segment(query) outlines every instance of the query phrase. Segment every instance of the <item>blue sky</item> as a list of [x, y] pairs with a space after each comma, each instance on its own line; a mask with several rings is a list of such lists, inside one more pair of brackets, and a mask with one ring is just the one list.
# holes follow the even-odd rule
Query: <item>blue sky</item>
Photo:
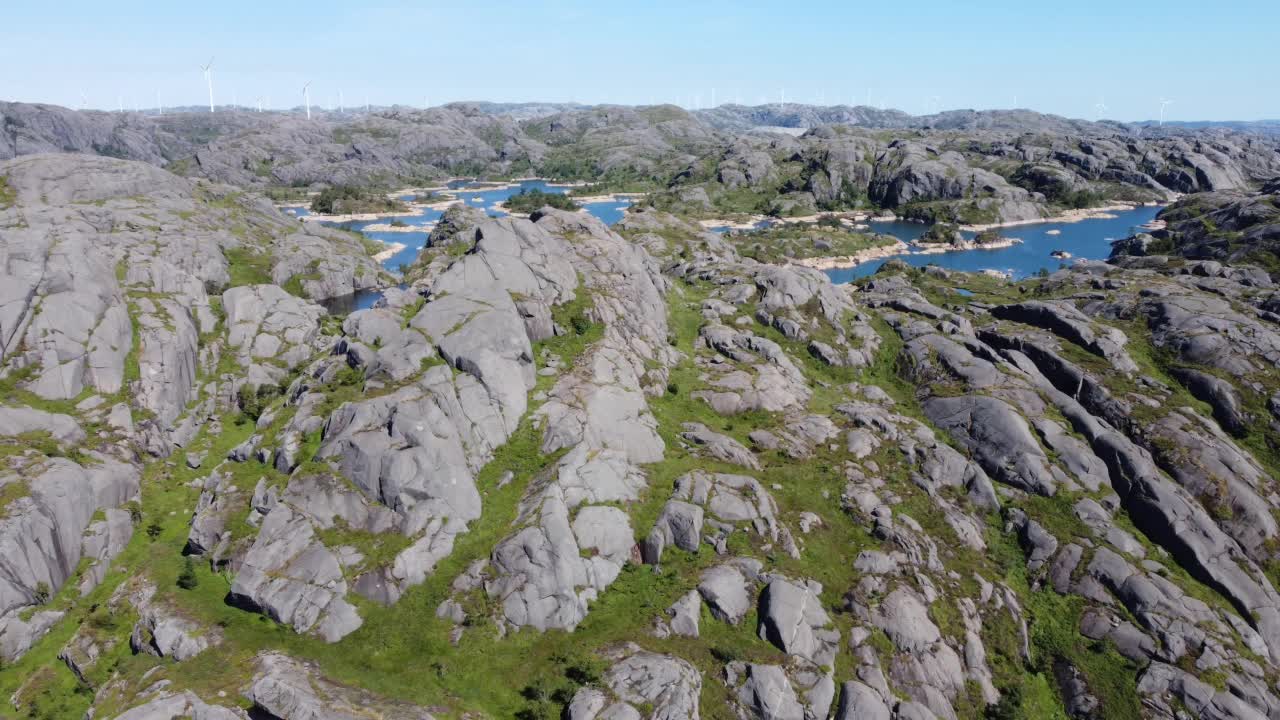
[[973, 3], [950, 0], [810, 2], [580, 2], [576, 0], [450, 3], [222, 1], [159, 3], [20, 0], [4, 10], [0, 34], [0, 99], [51, 102], [79, 108], [84, 94], [90, 107], [154, 107], [158, 91], [165, 105], [205, 103], [206, 93], [199, 67], [213, 55], [215, 100], [249, 105], [266, 96], [274, 108], [300, 104], [302, 83], [311, 80], [313, 104], [337, 104], [340, 91], [348, 104], [431, 103], [471, 100], [709, 104], [777, 102], [783, 91], [788, 101], [832, 104], [870, 101], [918, 114], [934, 109], [1020, 107], [1090, 119], [1104, 102], [1107, 117], [1122, 120], [1154, 118], [1160, 97], [1171, 98], [1170, 119], [1252, 119], [1280, 117], [1280, 2], [1086, 1], [1045, 3], [1028, 0]]

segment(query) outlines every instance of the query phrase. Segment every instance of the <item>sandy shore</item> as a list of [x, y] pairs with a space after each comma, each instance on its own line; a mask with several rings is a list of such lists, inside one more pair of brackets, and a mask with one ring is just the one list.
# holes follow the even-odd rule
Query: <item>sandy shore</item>
[[1022, 226], [1049, 223], [1072, 223], [1090, 219], [1097, 219], [1114, 218], [1113, 212], [1133, 210], [1141, 205], [1134, 203], [1119, 203], [1111, 205], [1068, 211], [1056, 216], [1038, 219], [1014, 221], [998, 223], [959, 226], [962, 231], [978, 232], [1005, 227]]
[[430, 232], [434, 227], [436, 223], [429, 223], [421, 225], [396, 225], [389, 223], [377, 223], [366, 226], [361, 230], [365, 232], [407, 233], [417, 233]]
[[389, 243], [386, 249], [374, 255], [373, 258], [380, 263], [385, 261], [391, 258], [406, 248], [407, 246], [402, 243]]
[[896, 241], [891, 244], [869, 248], [849, 256], [819, 257], [796, 259], [789, 261], [793, 264], [821, 270], [825, 270], [855, 267], [866, 262], [908, 253], [910, 249], [908, 245], [900, 241]]
[[329, 215], [313, 213], [305, 216], [300, 216], [304, 222], [334, 222], [338, 223], [377, 220], [382, 218], [409, 217], [421, 215], [420, 209], [412, 208], [408, 211], [400, 212], [360, 213], [350, 214], [335, 214]]
[[636, 198], [643, 197], [643, 194], [627, 193], [615, 193], [608, 194], [585, 196], [573, 196], [572, 199], [579, 204], [588, 204], [610, 202], [619, 202]]
[[754, 229], [756, 224], [768, 218], [762, 215], [754, 215], [745, 220], [711, 219], [698, 220], [698, 224], [705, 229], [718, 228], [716, 227], [739, 230], [745, 230]]

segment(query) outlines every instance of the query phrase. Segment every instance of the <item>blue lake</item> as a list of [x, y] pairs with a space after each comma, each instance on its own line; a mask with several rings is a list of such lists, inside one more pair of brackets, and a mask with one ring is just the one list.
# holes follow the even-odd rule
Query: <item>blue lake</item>
[[[1023, 243], [1000, 249], [956, 251], [938, 254], [908, 253], [895, 257], [915, 266], [935, 265], [953, 270], [973, 272], [989, 269], [1010, 273], [1015, 280], [1035, 275], [1042, 269], [1054, 271], [1079, 259], [1103, 260], [1110, 256], [1112, 241], [1134, 234], [1140, 226], [1154, 219], [1161, 207], [1140, 207], [1132, 210], [1112, 212], [1113, 218], [1088, 219], [1072, 223], [1043, 223], [1003, 228], [998, 231], [1004, 236], [1021, 239]], [[897, 222], [887, 223], [871, 222], [874, 231], [893, 235], [907, 242], [919, 237], [928, 227], [922, 224]], [[851, 268], [840, 268], [826, 271], [834, 283], [846, 283], [873, 274], [886, 260], [880, 259]], [[1071, 254], [1072, 259], [1060, 260], [1049, 256], [1053, 250], [1062, 250]], [[965, 233], [966, 237], [972, 238], [973, 233]]]

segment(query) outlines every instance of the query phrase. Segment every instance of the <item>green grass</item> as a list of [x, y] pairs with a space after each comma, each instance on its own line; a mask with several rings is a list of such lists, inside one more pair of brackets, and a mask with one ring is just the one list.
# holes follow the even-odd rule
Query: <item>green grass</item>
[[0, 210], [7, 209], [15, 204], [17, 199], [16, 191], [11, 188], [6, 176], [0, 176]]
[[273, 259], [270, 253], [242, 246], [240, 247], [224, 248], [223, 253], [228, 262], [228, 272], [230, 277], [228, 287], [263, 284], [271, 284]]

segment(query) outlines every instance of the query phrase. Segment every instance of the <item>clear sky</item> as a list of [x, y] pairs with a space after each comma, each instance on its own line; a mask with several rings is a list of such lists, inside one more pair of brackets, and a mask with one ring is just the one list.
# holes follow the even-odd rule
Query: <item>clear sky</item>
[[1160, 97], [1171, 98], [1167, 118], [1192, 120], [1280, 118], [1280, 3], [1275, 0], [1046, 2], [1035, 0], [907, 0], [792, 2], [642, 0], [626, 3], [577, 0], [457, 2], [241, 1], [172, 2], [12, 0], [0, 15], [0, 99], [46, 102], [103, 108], [156, 106], [157, 91], [167, 106], [208, 102], [200, 66], [213, 56], [215, 101], [251, 105], [264, 96], [273, 108], [300, 105], [302, 84], [310, 79], [313, 104], [336, 105], [341, 91], [347, 104], [438, 104], [458, 100], [613, 102], [635, 104], [670, 101], [688, 107], [727, 102], [806, 102], [882, 104], [916, 114], [943, 108], [1025, 108], [1091, 119], [1105, 103], [1104, 116], [1125, 121], [1155, 118]]

